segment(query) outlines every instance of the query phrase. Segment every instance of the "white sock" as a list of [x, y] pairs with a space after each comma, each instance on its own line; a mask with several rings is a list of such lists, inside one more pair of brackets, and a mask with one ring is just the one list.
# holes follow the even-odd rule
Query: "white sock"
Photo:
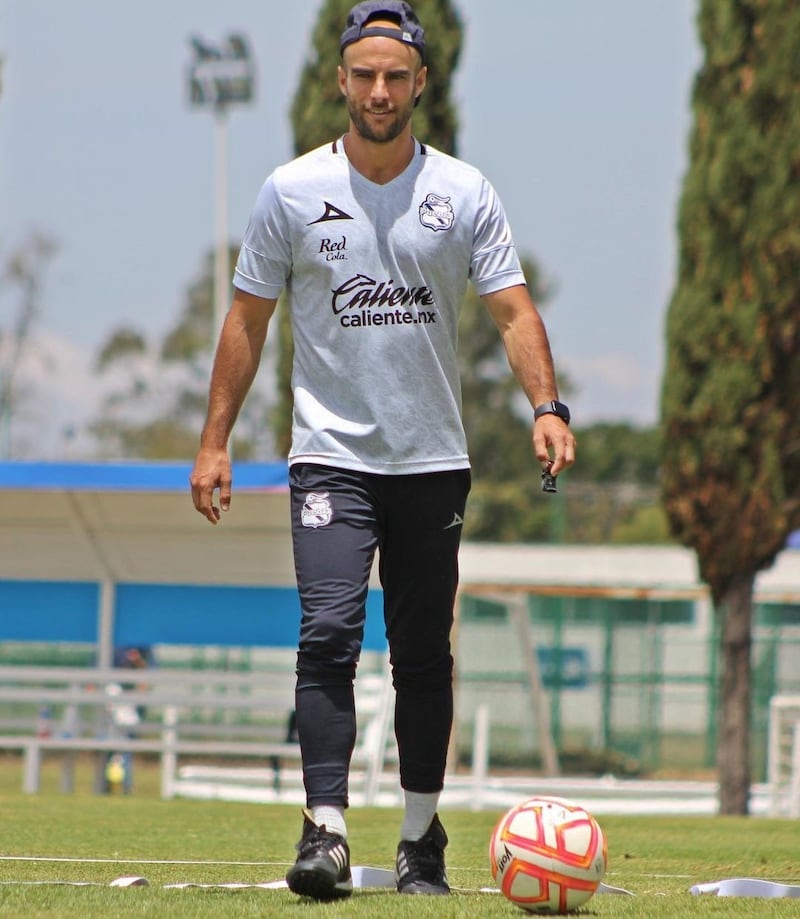
[[439, 792], [433, 793], [417, 793], [409, 791], [404, 791], [405, 803], [405, 813], [400, 835], [402, 840], [418, 841], [427, 831], [437, 810], [440, 796]]
[[318, 827], [325, 826], [327, 831], [339, 834], [345, 838], [347, 837], [347, 832], [344, 814], [344, 807], [336, 805], [318, 805], [311, 808], [312, 817], [313, 821]]

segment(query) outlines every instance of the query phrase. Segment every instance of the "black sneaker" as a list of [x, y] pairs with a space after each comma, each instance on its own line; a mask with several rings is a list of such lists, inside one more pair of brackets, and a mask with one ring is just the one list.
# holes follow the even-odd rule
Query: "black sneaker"
[[395, 874], [398, 893], [403, 894], [415, 894], [446, 895], [450, 893], [445, 871], [444, 850], [448, 843], [448, 838], [437, 814], [433, 819], [424, 836], [417, 841], [403, 840], [398, 845]]
[[336, 833], [328, 832], [325, 826], [316, 826], [308, 812], [304, 811], [304, 821], [301, 839], [296, 847], [298, 852], [297, 860], [287, 873], [286, 878], [290, 890], [299, 895], [321, 900], [329, 900], [349, 896], [352, 892], [352, 880], [350, 868], [350, 853], [346, 838]]

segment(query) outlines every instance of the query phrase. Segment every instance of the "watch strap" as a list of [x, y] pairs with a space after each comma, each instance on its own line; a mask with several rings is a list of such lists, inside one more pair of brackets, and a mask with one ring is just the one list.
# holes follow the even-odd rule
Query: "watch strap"
[[567, 405], [557, 400], [552, 400], [541, 404], [534, 409], [534, 419], [535, 421], [545, 414], [554, 414], [567, 424], [570, 424], [570, 412]]

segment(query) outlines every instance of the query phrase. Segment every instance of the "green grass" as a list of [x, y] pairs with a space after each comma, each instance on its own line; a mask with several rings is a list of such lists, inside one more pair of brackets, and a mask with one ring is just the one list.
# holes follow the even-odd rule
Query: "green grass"
[[[138, 791], [130, 797], [100, 797], [89, 794], [87, 773], [79, 773], [78, 791], [72, 795], [58, 794], [56, 766], [46, 765], [44, 791], [38, 796], [22, 796], [20, 764], [8, 758], [0, 764], [0, 882], [0, 900], [0, 916], [124, 919], [131, 917], [294, 917], [309, 919], [319, 916], [394, 919], [440, 917], [512, 917], [524, 914], [498, 895], [480, 894], [476, 889], [491, 884], [487, 855], [488, 839], [499, 813], [442, 812], [451, 841], [447, 858], [452, 885], [469, 889], [447, 898], [401, 898], [392, 891], [357, 890], [351, 899], [326, 905], [303, 901], [286, 891], [164, 890], [163, 885], [173, 883], [262, 882], [281, 878], [292, 857], [302, 818], [296, 807], [158, 799], [156, 770], [147, 764], [137, 770]], [[688, 889], [694, 883], [730, 877], [762, 877], [800, 884], [797, 823], [761, 819], [600, 817], [609, 842], [609, 884], [630, 889], [636, 897], [596, 896], [578, 913], [583, 916], [676, 919], [687, 917], [774, 917], [798, 915], [798, 901], [690, 896]], [[391, 868], [401, 814], [398, 810], [354, 809], [348, 815], [353, 863]], [[151, 882], [147, 888], [117, 889], [104, 886], [121, 875], [144, 875]], [[19, 881], [89, 881], [103, 886], [81, 888]], [[60, 859], [65, 861], [18, 861], [7, 856]]]

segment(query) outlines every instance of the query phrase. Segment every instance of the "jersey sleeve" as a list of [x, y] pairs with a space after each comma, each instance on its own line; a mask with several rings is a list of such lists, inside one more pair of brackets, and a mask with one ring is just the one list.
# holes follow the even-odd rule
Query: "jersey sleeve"
[[476, 217], [472, 253], [470, 263], [470, 278], [478, 294], [482, 296], [509, 287], [526, 283], [504, 210], [495, 190], [485, 177], [482, 181], [479, 205]]
[[234, 285], [241, 290], [268, 299], [276, 299], [284, 287], [290, 274], [292, 261], [290, 233], [279, 190], [273, 174], [264, 183], [253, 207], [234, 271]]

